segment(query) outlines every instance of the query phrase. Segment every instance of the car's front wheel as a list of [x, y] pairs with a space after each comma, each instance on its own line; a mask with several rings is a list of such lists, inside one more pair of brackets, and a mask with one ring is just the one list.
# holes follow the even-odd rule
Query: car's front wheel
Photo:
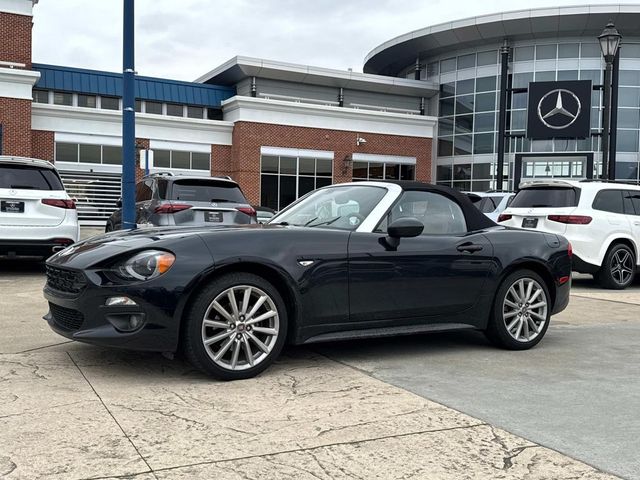
[[266, 369], [279, 355], [286, 339], [288, 318], [285, 305], [277, 289], [263, 278], [249, 273], [231, 273], [218, 278], [205, 287], [194, 300], [186, 315], [186, 322], [183, 339], [185, 353], [188, 359], [195, 367], [208, 374], [222, 380], [233, 380], [253, 377]]
[[595, 276], [596, 281], [604, 288], [611, 289], [626, 289], [633, 281], [635, 276], [636, 262], [634, 251], [628, 246], [624, 244], [615, 244], [607, 253], [600, 269]]
[[551, 313], [550, 295], [546, 284], [538, 274], [530, 270], [523, 269], [512, 273], [502, 282], [496, 294], [491, 317], [486, 330], [487, 337], [495, 344], [503, 348], [514, 350], [523, 350], [535, 346], [544, 336], [548, 327]]

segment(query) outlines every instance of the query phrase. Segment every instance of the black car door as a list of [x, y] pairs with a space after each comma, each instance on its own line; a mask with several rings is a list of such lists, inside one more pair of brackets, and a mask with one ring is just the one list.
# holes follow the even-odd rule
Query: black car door
[[[437, 193], [425, 191], [406, 191], [374, 233], [354, 232], [350, 237], [348, 258], [349, 268], [350, 322], [364, 322], [390, 320], [413, 322], [420, 318], [441, 322], [443, 316], [459, 313], [474, 306], [483, 292], [483, 286], [493, 265], [493, 249], [491, 244], [481, 232], [468, 232], [462, 210], [453, 200]], [[401, 217], [415, 217], [424, 224], [423, 234], [413, 238], [402, 238], [396, 250], [391, 249], [385, 242], [387, 224]]]

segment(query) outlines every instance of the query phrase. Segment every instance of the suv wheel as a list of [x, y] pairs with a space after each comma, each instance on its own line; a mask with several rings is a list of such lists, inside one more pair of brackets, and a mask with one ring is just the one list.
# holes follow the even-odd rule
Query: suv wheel
[[485, 333], [492, 342], [500, 347], [512, 350], [523, 350], [531, 348], [541, 341], [548, 327], [552, 308], [548, 288], [540, 276], [531, 270], [520, 270], [510, 274], [502, 283], [497, 291], [491, 317]]
[[597, 273], [595, 277], [598, 282], [603, 288], [614, 289], [625, 289], [632, 283], [635, 276], [636, 266], [636, 259], [633, 250], [628, 246], [624, 244], [614, 244], [607, 253], [600, 269]]
[[253, 377], [266, 369], [278, 356], [285, 342], [287, 331], [287, 314], [284, 302], [275, 287], [261, 277], [246, 273], [231, 273], [212, 281], [196, 298], [187, 312], [184, 334], [184, 350], [189, 362], [205, 373], [222, 380], [233, 380]]

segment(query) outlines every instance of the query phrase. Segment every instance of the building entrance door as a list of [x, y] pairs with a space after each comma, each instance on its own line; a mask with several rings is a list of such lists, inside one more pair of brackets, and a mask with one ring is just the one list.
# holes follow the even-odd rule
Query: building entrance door
[[593, 153], [585, 154], [551, 154], [547, 155], [543, 154], [532, 154], [528, 155], [522, 154], [517, 155], [515, 160], [514, 185], [516, 189], [521, 182], [539, 179], [567, 179], [580, 180], [593, 178]]

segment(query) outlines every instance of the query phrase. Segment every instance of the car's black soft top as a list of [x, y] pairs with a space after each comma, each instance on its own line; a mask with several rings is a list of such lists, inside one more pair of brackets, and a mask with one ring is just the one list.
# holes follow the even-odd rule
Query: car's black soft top
[[450, 187], [440, 185], [436, 185], [417, 181], [404, 181], [385, 180], [385, 182], [399, 185], [406, 191], [411, 191], [415, 190], [424, 191], [428, 191], [441, 194], [450, 198], [454, 201], [461, 207], [467, 223], [467, 227], [469, 231], [475, 231], [496, 226], [498, 225], [477, 209], [467, 196], [459, 191]]

